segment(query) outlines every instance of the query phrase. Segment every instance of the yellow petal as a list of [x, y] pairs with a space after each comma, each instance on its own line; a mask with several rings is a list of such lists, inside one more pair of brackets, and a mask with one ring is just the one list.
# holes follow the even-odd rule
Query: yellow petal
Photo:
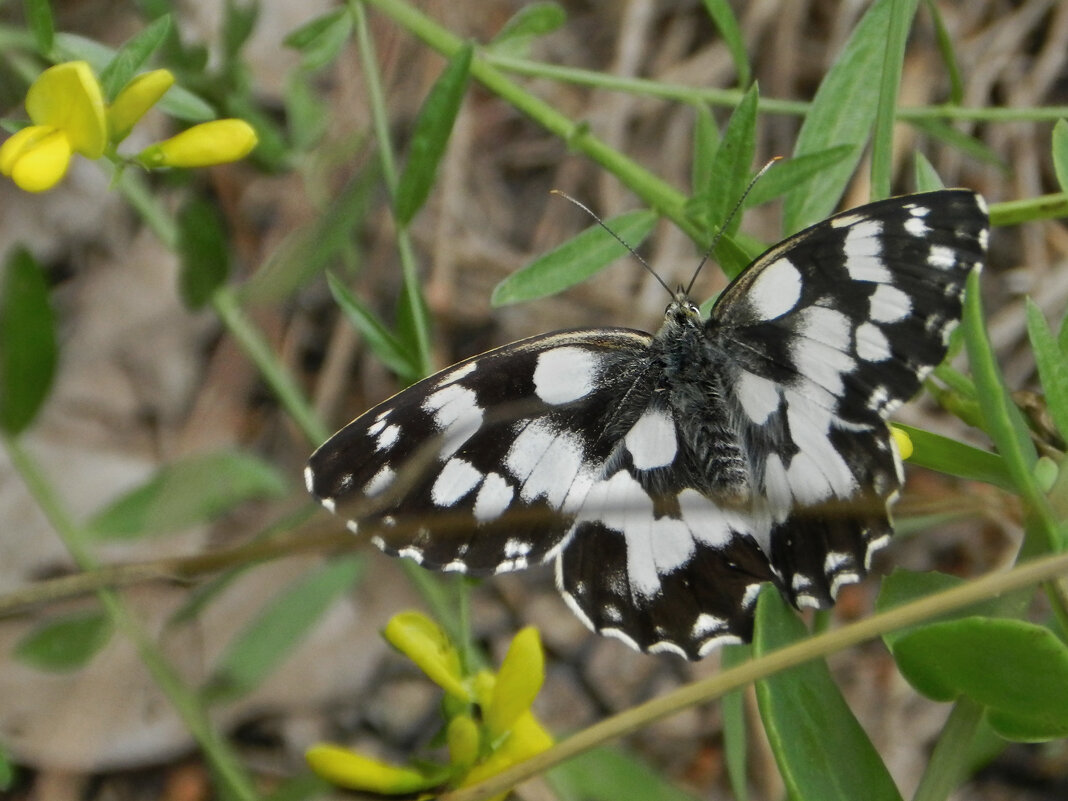
[[526, 627], [516, 634], [498, 672], [490, 703], [484, 711], [486, 724], [492, 736], [496, 737], [510, 729], [514, 721], [523, 713], [528, 711], [544, 681], [544, 657], [538, 631], [533, 627]]
[[[473, 768], [464, 778], [460, 785], [462, 787], [470, 786], [501, 772], [510, 766], [530, 758], [550, 748], [554, 744], [551, 736], [531, 713], [527, 712], [517, 718], [509, 735], [496, 751], [487, 759]], [[505, 794], [494, 798], [505, 798]]]
[[478, 726], [468, 714], [456, 715], [449, 723], [446, 732], [446, 741], [452, 766], [461, 770], [465, 770], [475, 763], [479, 755], [480, 747], [480, 735]]
[[387, 641], [413, 661], [428, 677], [451, 695], [463, 701], [471, 701], [470, 694], [463, 680], [459, 655], [444, 631], [431, 620], [419, 612], [410, 611], [395, 614], [387, 624], [383, 633]]
[[175, 81], [173, 74], [164, 68], [136, 76], [121, 90], [107, 111], [108, 124], [112, 141], [117, 143], [125, 139], [134, 126], [151, 107], [156, 104]]
[[223, 119], [196, 125], [169, 139], [146, 148], [137, 158], [146, 167], [203, 167], [235, 161], [242, 158], [252, 151], [258, 141], [255, 131], [247, 122], [237, 119]]
[[906, 460], [910, 458], [914, 451], [914, 447], [910, 437], [904, 430], [896, 426], [891, 426], [891, 432], [898, 451], [902, 460]]
[[61, 63], [44, 71], [30, 87], [24, 104], [30, 117], [37, 125], [49, 125], [64, 131], [73, 150], [89, 158], [99, 158], [103, 153], [108, 140], [102, 91], [88, 64], [83, 61]]
[[333, 784], [350, 789], [390, 795], [410, 794], [438, 785], [442, 780], [441, 776], [428, 775], [414, 769], [397, 766], [361, 755], [339, 746], [328, 744], [318, 744], [308, 749], [305, 754], [306, 761], [314, 773]]
[[71, 146], [64, 132], [48, 126], [31, 126], [20, 131], [8, 139], [0, 149], [0, 172], [11, 177], [18, 187], [29, 192], [41, 192], [52, 188], [62, 179], [68, 169], [71, 157]]

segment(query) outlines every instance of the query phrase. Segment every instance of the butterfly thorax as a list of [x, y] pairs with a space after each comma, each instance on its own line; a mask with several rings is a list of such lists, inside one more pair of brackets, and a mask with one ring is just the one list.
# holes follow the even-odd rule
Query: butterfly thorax
[[693, 485], [710, 497], [733, 505], [747, 501], [750, 497], [751, 481], [744, 448], [731, 424], [731, 415], [727, 403], [728, 383], [731, 379], [730, 360], [718, 345], [707, 336], [699, 308], [680, 292], [666, 311], [664, 322], [651, 343], [652, 356], [661, 366], [661, 384], [657, 394], [665, 398], [679, 429], [680, 440], [689, 451]]

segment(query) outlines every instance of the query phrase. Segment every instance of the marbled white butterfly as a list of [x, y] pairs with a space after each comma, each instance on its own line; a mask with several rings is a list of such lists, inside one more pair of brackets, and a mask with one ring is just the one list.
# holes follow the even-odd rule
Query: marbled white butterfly
[[840, 586], [859, 581], [892, 532], [889, 511], [902, 483], [902, 467], [886, 421], [945, 356], [950, 334], [960, 319], [966, 278], [984, 259], [989, 230], [983, 198], [967, 190], [946, 190], [879, 201], [832, 217], [779, 243], [757, 259], [724, 290], [706, 320], [680, 290], [656, 335], [620, 328], [577, 329], [528, 338], [468, 359], [413, 385], [354, 420], [313, 453], [305, 473], [309, 491], [384, 551], [436, 569], [478, 575], [506, 572], [555, 558], [557, 586], [572, 609], [589, 627], [643, 650], [699, 658], [721, 643], [749, 640], [760, 583], [773, 582], [796, 607], [832, 605]]

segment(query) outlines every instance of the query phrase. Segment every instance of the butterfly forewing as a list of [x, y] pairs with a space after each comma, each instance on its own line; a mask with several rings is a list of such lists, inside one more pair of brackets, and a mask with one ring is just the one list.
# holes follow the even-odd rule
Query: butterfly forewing
[[901, 486], [901, 467], [885, 421], [889, 413], [917, 391], [924, 376], [945, 357], [949, 334], [960, 319], [964, 281], [986, 254], [987, 218], [981, 198], [968, 191], [950, 190], [881, 201], [831, 218], [788, 239], [761, 256], [724, 291], [706, 322], [681, 295], [671, 305], [656, 336], [625, 329], [587, 329], [530, 338], [469, 359], [411, 387], [353, 421], [313, 454], [306, 473], [309, 490], [388, 553], [410, 557], [428, 567], [474, 573], [510, 571], [557, 556], [557, 583], [572, 609], [592, 628], [647, 651], [670, 651], [697, 659], [719, 643], [750, 638], [754, 605], [761, 582], [772, 581], [797, 605], [828, 606], [841, 586], [861, 579], [874, 552], [891, 534], [888, 508]]

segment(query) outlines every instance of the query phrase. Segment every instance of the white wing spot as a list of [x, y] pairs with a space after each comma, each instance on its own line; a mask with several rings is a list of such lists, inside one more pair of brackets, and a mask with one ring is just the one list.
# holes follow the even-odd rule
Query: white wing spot
[[909, 316], [912, 311], [912, 303], [910, 297], [903, 291], [893, 286], [886, 284], [880, 284], [876, 288], [869, 300], [869, 318], [876, 322], [893, 323], [902, 320]]
[[735, 393], [746, 414], [754, 424], [760, 425], [764, 424], [772, 413], [778, 409], [780, 402], [779, 389], [775, 383], [761, 376], [742, 370], [735, 388]]
[[389, 487], [392, 483], [395, 477], [395, 472], [387, 465], [383, 465], [365, 485], [363, 491], [366, 496], [371, 497], [377, 495]]
[[953, 268], [957, 262], [956, 256], [952, 248], [939, 245], [933, 245], [930, 249], [927, 260], [928, 265], [937, 269], [947, 270]]
[[396, 443], [400, 436], [400, 428], [397, 424], [392, 424], [382, 430], [378, 435], [376, 441], [376, 451], [384, 451], [389, 449]]
[[841, 396], [844, 389], [842, 374], [852, 371], [857, 366], [849, 353], [851, 342], [851, 323], [846, 315], [836, 310], [824, 307], [815, 306], [806, 309], [798, 315], [800, 336], [795, 340], [791, 350], [800, 374], [837, 396]]
[[504, 556], [508, 558], [522, 557], [526, 557], [532, 549], [532, 544], [528, 541], [521, 540], [517, 538], [509, 538], [504, 545]]
[[780, 258], [763, 269], [749, 288], [746, 298], [752, 306], [757, 317], [762, 320], [773, 320], [793, 310], [800, 299], [802, 287], [802, 278], [796, 267], [785, 258]]
[[509, 507], [514, 495], [514, 489], [499, 473], [491, 472], [485, 478], [476, 497], [473, 512], [476, 519], [479, 523], [498, 518]]
[[634, 467], [639, 470], [646, 470], [670, 465], [674, 461], [677, 451], [676, 431], [673, 419], [665, 411], [657, 409], [648, 409], [639, 418], [624, 437], [625, 446], [632, 456]]
[[483, 478], [482, 473], [470, 463], [462, 459], [452, 457], [442, 468], [431, 489], [431, 499], [436, 506], [443, 507], [452, 506], [469, 493]]
[[858, 223], [849, 228], [844, 245], [846, 258], [845, 267], [852, 280], [882, 283], [890, 283], [892, 279], [883, 259], [881, 243], [882, 227], [880, 221], [868, 219]]
[[441, 388], [449, 385], [471, 374], [477, 369], [477, 361], [472, 361], [460, 367], [452, 370], [445, 373], [435, 386]]
[[885, 361], [892, 356], [890, 344], [886, 336], [879, 327], [869, 322], [865, 322], [858, 326], [855, 332], [856, 351], [859, 358], [869, 363]]
[[380, 431], [385, 427], [386, 423], [385, 419], [378, 419], [367, 430], [367, 434], [372, 437], [377, 436]]
[[485, 411], [478, 405], [476, 392], [456, 384], [451, 384], [429, 395], [423, 402], [422, 409], [427, 412], [433, 414], [437, 428], [444, 438], [439, 458], [448, 460], [481, 426]]
[[697, 616], [690, 633], [691, 639], [698, 639], [728, 628], [728, 621], [724, 618], [706, 613], [701, 613]]
[[536, 394], [543, 401], [551, 405], [558, 405], [575, 401], [589, 394], [595, 388], [597, 373], [597, 360], [594, 354], [588, 350], [572, 346], [566, 346], [545, 351], [538, 356], [533, 378]]
[[904, 227], [907, 233], [918, 238], [923, 238], [930, 230], [922, 216], [916, 216], [916, 212], [921, 209], [917, 208], [912, 210], [913, 215], [905, 222]]
[[397, 550], [397, 556], [401, 558], [409, 558], [417, 564], [422, 564], [424, 557], [422, 549], [415, 546], [408, 546]]
[[310, 494], [314, 494], [314, 484], [315, 476], [311, 466], [306, 466], [304, 470], [304, 476], [306, 488]]
[[585, 488], [593, 482], [595, 466], [586, 465], [581, 440], [568, 432], [555, 430], [550, 424], [542, 420], [534, 420], [525, 425], [516, 436], [504, 460], [505, 466], [520, 485], [520, 495], [523, 500], [529, 502], [542, 495], [551, 506], [560, 509], [573, 491], [573, 499], [581, 501]]

